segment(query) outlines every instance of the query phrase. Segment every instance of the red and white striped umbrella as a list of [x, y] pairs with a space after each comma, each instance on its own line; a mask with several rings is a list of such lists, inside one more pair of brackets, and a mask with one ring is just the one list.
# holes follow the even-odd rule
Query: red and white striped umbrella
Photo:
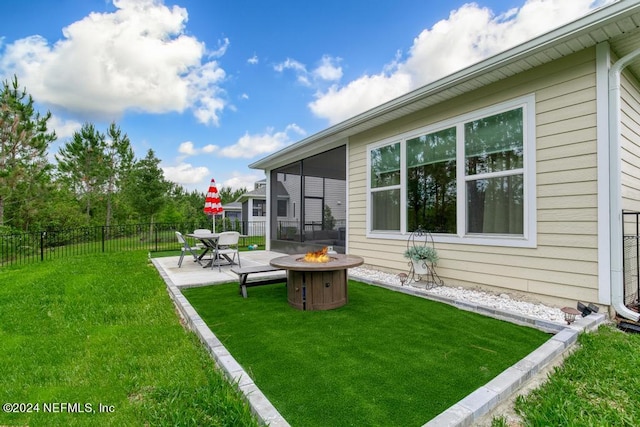
[[212, 216], [213, 224], [213, 230], [215, 233], [215, 215], [222, 213], [223, 209], [221, 204], [221, 200], [218, 192], [216, 184], [214, 179], [212, 177], [208, 191], [206, 195], [204, 209], [204, 213]]

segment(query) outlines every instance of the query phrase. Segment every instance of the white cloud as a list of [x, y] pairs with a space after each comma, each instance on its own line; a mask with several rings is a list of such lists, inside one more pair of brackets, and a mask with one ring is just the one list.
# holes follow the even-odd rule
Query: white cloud
[[234, 158], [252, 158], [261, 155], [266, 155], [281, 149], [293, 142], [289, 133], [294, 133], [302, 136], [306, 134], [304, 130], [295, 124], [291, 124], [286, 127], [284, 131], [276, 132], [271, 128], [267, 129], [265, 133], [252, 135], [247, 133], [243, 136], [234, 144], [221, 149], [219, 154], [223, 157]]
[[186, 141], [181, 143], [178, 147], [178, 152], [181, 154], [180, 159], [183, 159], [187, 157], [194, 156], [201, 154], [210, 154], [216, 152], [219, 148], [217, 145], [209, 144], [201, 148], [196, 147], [192, 141]]
[[75, 132], [80, 130], [82, 126], [82, 123], [72, 120], [65, 120], [54, 114], [50, 118], [47, 123], [47, 129], [50, 131], [55, 131], [58, 141], [65, 140], [71, 138]]
[[404, 63], [399, 55], [378, 74], [365, 75], [343, 86], [335, 85], [324, 91], [316, 93], [316, 100], [310, 103], [309, 107], [316, 116], [328, 119], [331, 124], [339, 122], [475, 63], [584, 15], [594, 9], [612, 1], [574, 0], [527, 0], [521, 8], [515, 8], [497, 16], [490, 9], [481, 7], [474, 3], [469, 3], [451, 12], [448, 18], [438, 22], [430, 29], [424, 30], [415, 38]]
[[290, 69], [295, 71], [302, 72], [306, 73], [306, 68], [303, 64], [298, 61], [288, 58], [284, 62], [274, 65], [274, 69], [279, 72], [283, 72], [285, 70]]
[[252, 65], [258, 64], [259, 62], [259, 58], [255, 54], [247, 60], [248, 63]]
[[341, 58], [334, 58], [326, 55], [322, 58], [321, 63], [313, 72], [314, 78], [327, 81], [336, 81], [340, 80], [343, 74], [342, 68], [337, 65], [341, 60]]
[[274, 70], [281, 73], [287, 70], [291, 70], [295, 73], [298, 83], [307, 86], [317, 86], [327, 81], [331, 82], [340, 80], [343, 74], [342, 69], [338, 64], [341, 62], [341, 58], [324, 55], [321, 59], [319, 65], [310, 72], [307, 69], [306, 65], [294, 59], [288, 58], [285, 61], [275, 65]]
[[238, 172], [233, 172], [232, 177], [223, 181], [223, 186], [229, 187], [233, 190], [236, 190], [244, 188], [250, 191], [254, 188], [255, 182], [265, 178], [264, 173], [256, 174], [258, 173], [242, 174]]
[[219, 148], [217, 145], [209, 144], [207, 145], [206, 145], [200, 150], [203, 154], [204, 153], [208, 154], [216, 152]]
[[3, 55], [0, 59], [0, 75], [18, 75], [21, 85], [27, 86], [36, 101], [107, 121], [114, 120], [128, 109], [153, 113], [181, 112], [191, 108], [201, 123], [218, 125], [220, 111], [227, 105], [220, 86], [225, 77], [225, 71], [211, 58], [223, 55], [229, 42], [224, 39], [214, 52], [207, 52], [205, 45], [194, 37], [185, 34], [184, 27], [188, 17], [185, 9], [177, 6], [167, 7], [159, 0], [113, 0], [116, 11], [108, 13], [93, 13], [63, 29], [63, 38], [52, 44], [40, 36], [27, 37], [5, 45]]
[[189, 163], [182, 162], [175, 166], [163, 166], [162, 169], [166, 179], [180, 185], [187, 187], [193, 187], [194, 184], [198, 184], [206, 180], [210, 173], [209, 168], [202, 166], [195, 166]]
[[192, 142], [191, 141], [187, 141], [180, 144], [178, 150], [179, 153], [189, 156], [196, 154], [196, 151]]
[[296, 73], [298, 83], [299, 83], [305, 86], [310, 86], [309, 74], [306, 68], [306, 66], [298, 61], [288, 58], [283, 62], [275, 65], [274, 68], [277, 72], [283, 72], [286, 70], [292, 70]]
[[401, 95], [407, 92], [412, 88], [411, 77], [404, 73], [396, 73], [389, 76], [381, 75], [364, 76], [351, 82], [345, 86], [334, 85], [325, 92], [317, 96], [316, 100], [308, 105], [315, 115], [328, 119], [330, 123], [334, 124], [368, 109], [385, 101]]

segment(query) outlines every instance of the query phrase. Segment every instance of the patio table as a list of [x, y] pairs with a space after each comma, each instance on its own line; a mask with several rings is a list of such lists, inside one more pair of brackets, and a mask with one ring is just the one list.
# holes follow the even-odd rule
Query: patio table
[[[202, 242], [206, 249], [197, 257], [200, 262], [206, 254], [210, 252], [215, 255], [218, 240], [220, 236], [220, 233], [189, 233], [185, 235], [196, 239]], [[235, 265], [235, 262], [226, 254], [220, 254], [228, 263], [228, 265]], [[205, 265], [202, 267], [205, 268], [212, 267], [214, 260], [213, 254], [211, 260]], [[240, 237], [247, 237], [246, 235], [240, 235]]]

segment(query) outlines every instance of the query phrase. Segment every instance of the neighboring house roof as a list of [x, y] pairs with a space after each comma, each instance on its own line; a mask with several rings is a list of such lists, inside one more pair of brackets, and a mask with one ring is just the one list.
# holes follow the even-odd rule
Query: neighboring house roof
[[[302, 151], [305, 158], [346, 143], [348, 137], [414, 112], [456, 97], [547, 63], [594, 46], [599, 43], [608, 41], [614, 54], [621, 57], [637, 49], [640, 35], [640, 3], [636, 0], [622, 0], [608, 6], [597, 9], [584, 17], [445, 77], [328, 128], [249, 165], [253, 169], [272, 169], [286, 165], [300, 159]], [[629, 68], [635, 76], [640, 76], [640, 63], [634, 63]]]
[[[236, 201], [237, 202], [242, 203], [249, 199], [266, 199], [266, 187], [263, 186], [256, 189], [247, 192], [240, 196]], [[277, 196], [289, 196], [287, 191], [281, 182], [277, 182]]]
[[242, 204], [238, 202], [232, 202], [222, 206], [225, 211], [241, 211], [242, 209]]
[[266, 197], [266, 187], [259, 187], [259, 188], [249, 191], [241, 195], [236, 201], [241, 203], [249, 199], [265, 199]]

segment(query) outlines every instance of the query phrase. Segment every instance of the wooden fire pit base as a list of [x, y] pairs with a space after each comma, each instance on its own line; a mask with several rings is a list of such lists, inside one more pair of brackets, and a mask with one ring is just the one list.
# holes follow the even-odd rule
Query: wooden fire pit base
[[270, 264], [275, 267], [287, 270], [287, 296], [289, 304], [296, 309], [305, 310], [328, 310], [343, 306], [348, 302], [347, 283], [347, 269], [363, 264], [364, 260], [360, 257], [348, 255], [336, 254], [331, 256], [331, 261], [324, 263], [310, 263], [302, 261], [303, 255], [292, 255], [273, 259]]

